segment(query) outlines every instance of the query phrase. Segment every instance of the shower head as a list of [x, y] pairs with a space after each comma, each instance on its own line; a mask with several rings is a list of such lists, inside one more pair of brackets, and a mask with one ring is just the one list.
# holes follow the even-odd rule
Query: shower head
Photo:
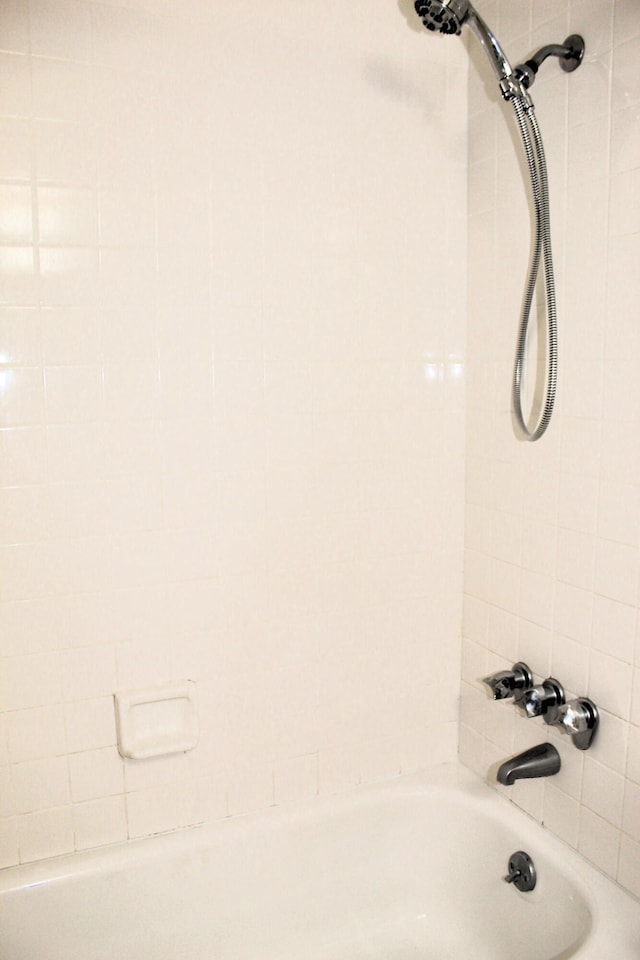
[[515, 95], [524, 95], [519, 83], [514, 87], [513, 70], [496, 37], [476, 11], [468, 0], [414, 0], [415, 10], [427, 29], [447, 35], [460, 35], [462, 27], [465, 23], [474, 32], [485, 50], [500, 83], [503, 96], [508, 99]]
[[465, 0], [415, 0], [415, 10], [427, 29], [445, 34], [454, 35], [460, 35], [462, 25], [469, 14], [470, 4]]

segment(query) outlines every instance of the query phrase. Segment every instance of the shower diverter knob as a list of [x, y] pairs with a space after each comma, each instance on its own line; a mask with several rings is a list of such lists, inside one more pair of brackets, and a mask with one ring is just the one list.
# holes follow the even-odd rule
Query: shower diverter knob
[[553, 724], [557, 722], [558, 716], [558, 708], [565, 703], [564, 689], [560, 683], [553, 678], [547, 678], [542, 684], [527, 689], [515, 703], [528, 718], [543, 716], [546, 723]]

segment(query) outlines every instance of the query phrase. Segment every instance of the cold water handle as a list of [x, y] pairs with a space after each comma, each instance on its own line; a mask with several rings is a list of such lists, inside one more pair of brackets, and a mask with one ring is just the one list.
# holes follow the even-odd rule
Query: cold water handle
[[558, 707], [556, 723], [562, 731], [571, 735], [574, 745], [581, 750], [589, 749], [599, 724], [599, 712], [595, 703], [587, 697], [580, 697]]

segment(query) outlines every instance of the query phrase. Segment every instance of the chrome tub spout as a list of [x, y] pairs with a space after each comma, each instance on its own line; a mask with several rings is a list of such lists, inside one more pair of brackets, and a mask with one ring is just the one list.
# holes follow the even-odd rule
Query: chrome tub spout
[[517, 779], [539, 778], [550, 776], [559, 772], [561, 765], [560, 757], [557, 750], [551, 743], [546, 742], [537, 745], [505, 761], [499, 768], [497, 774], [497, 781], [504, 785], [513, 785]]

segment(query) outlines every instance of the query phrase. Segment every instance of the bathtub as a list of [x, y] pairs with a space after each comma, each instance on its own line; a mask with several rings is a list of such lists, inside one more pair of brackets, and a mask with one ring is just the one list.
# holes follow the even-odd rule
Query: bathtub
[[[633, 960], [640, 957], [640, 905], [469, 772], [449, 764], [420, 777], [409, 777], [298, 806], [283, 806], [260, 813], [114, 847], [5, 870], [0, 875], [0, 957], [4, 960], [282, 960], [527, 960], [548, 960], [573, 957], [583, 960]], [[535, 890], [524, 894], [503, 880], [511, 853], [522, 848], [532, 856], [539, 876]]]

